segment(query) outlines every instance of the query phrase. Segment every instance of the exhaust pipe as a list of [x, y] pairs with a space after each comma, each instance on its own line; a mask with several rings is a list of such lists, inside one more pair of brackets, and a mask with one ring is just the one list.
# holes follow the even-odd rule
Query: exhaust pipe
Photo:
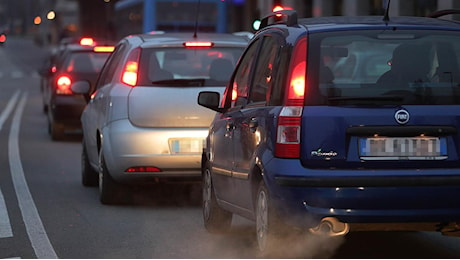
[[326, 217], [322, 219], [321, 219], [320, 223], [315, 227], [309, 229], [309, 230], [312, 234], [333, 237], [338, 236], [342, 236], [346, 235], [349, 231], [349, 227], [348, 223], [344, 223], [338, 220], [337, 218], [333, 217]]

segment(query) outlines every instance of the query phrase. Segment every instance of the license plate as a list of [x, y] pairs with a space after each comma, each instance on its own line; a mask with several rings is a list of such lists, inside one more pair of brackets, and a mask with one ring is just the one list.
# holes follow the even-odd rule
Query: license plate
[[445, 138], [433, 137], [372, 137], [368, 138], [359, 138], [359, 146], [360, 158], [366, 160], [442, 160], [447, 158], [447, 146]]
[[194, 138], [181, 138], [177, 139], [171, 139], [169, 140], [170, 150], [172, 154], [201, 154], [203, 149], [205, 140], [204, 139]]

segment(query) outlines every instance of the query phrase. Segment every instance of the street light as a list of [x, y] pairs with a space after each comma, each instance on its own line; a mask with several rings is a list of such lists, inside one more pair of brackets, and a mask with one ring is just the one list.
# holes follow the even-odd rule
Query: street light
[[42, 20], [41, 21], [41, 17], [40, 16], [36, 16], [34, 19], [34, 25], [40, 25]]
[[48, 20], [52, 20], [55, 19], [56, 15], [56, 13], [52, 10], [47, 13], [47, 18]]

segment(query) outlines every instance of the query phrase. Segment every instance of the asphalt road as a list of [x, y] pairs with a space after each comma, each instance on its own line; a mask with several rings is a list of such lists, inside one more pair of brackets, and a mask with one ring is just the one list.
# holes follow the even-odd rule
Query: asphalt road
[[[74, 136], [65, 141], [53, 142], [47, 132], [47, 121], [43, 112], [39, 87], [40, 79], [36, 71], [46, 57], [47, 49], [38, 47], [27, 37], [10, 37], [5, 45], [0, 48], [0, 258], [156, 258], [257, 258], [254, 223], [235, 216], [231, 231], [227, 234], [219, 235], [207, 233], [203, 226], [198, 190], [193, 198], [189, 196], [189, 186], [176, 185], [141, 188], [136, 190], [136, 199], [131, 205], [108, 206], [100, 204], [97, 188], [89, 188], [81, 186], [80, 171], [80, 136]], [[293, 237], [279, 242], [279, 258], [460, 258], [460, 238], [445, 237], [435, 233], [419, 232], [368, 232], [364, 233], [351, 233], [344, 238], [329, 240], [315, 238]]]

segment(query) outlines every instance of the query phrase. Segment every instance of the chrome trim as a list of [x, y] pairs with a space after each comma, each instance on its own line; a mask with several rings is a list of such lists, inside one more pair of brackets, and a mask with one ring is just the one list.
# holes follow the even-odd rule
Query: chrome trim
[[212, 165], [211, 169], [213, 173], [217, 174], [231, 177], [232, 176], [232, 172], [229, 170], [225, 170], [227, 169], [220, 168], [213, 166]]
[[233, 171], [232, 176], [239, 179], [247, 179], [249, 178], [249, 174], [245, 172], [239, 172]]

